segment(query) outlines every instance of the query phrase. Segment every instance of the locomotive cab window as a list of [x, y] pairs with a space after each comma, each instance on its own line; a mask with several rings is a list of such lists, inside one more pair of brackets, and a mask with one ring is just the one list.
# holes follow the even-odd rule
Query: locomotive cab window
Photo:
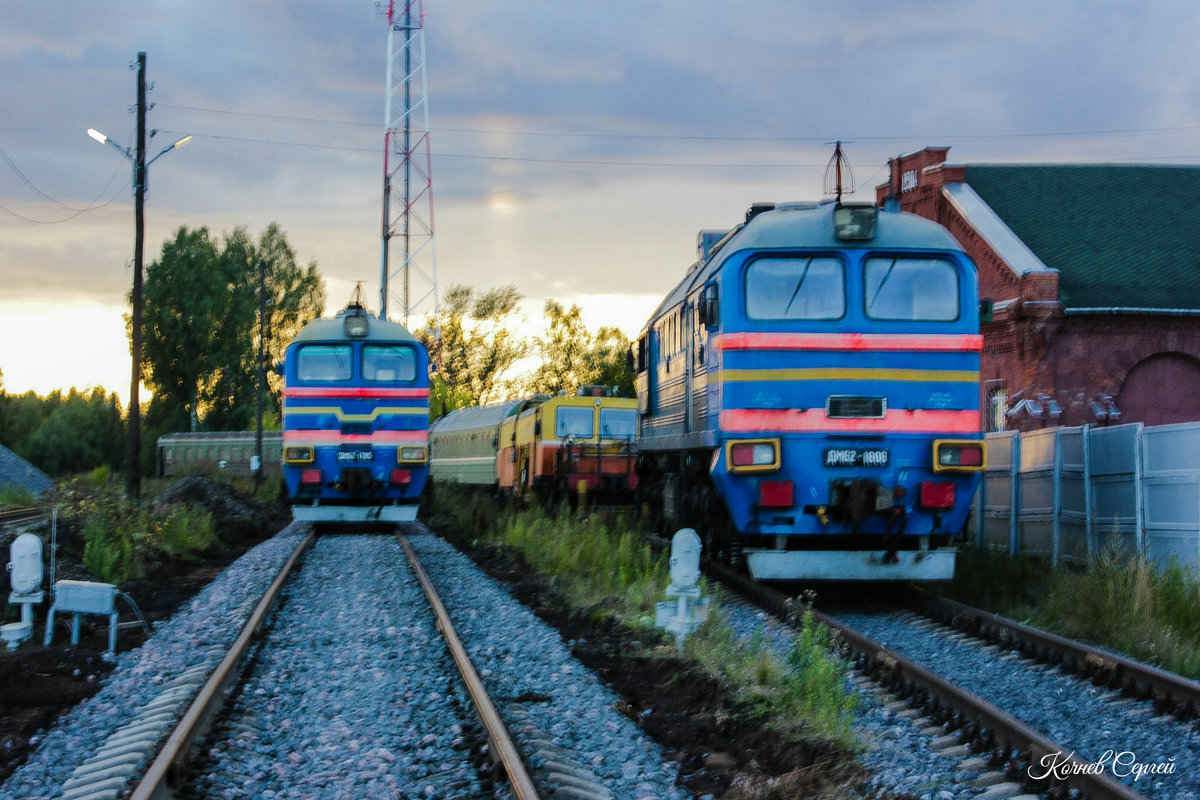
[[831, 320], [841, 318], [845, 312], [845, 268], [841, 260], [833, 257], [809, 256], [808, 257], [760, 258], [750, 263], [745, 272], [746, 300], [746, 312], [750, 318], [764, 320]]
[[610, 439], [633, 439], [636, 433], [637, 418], [635, 409], [600, 408], [600, 432], [601, 438]]
[[304, 382], [346, 381], [350, 379], [352, 374], [351, 345], [306, 345], [299, 350], [297, 356], [297, 379]]
[[954, 321], [960, 317], [959, 273], [952, 261], [936, 258], [889, 257], [872, 257], [865, 260], [864, 273], [866, 314], [870, 319], [908, 321]]
[[376, 382], [409, 382], [415, 379], [417, 372], [415, 352], [412, 347], [405, 345], [365, 345], [363, 349], [362, 373], [364, 380]]
[[594, 431], [594, 412], [592, 406], [563, 406], [558, 409], [556, 415], [555, 432], [556, 438], [565, 438], [570, 435], [579, 438], [592, 438]]

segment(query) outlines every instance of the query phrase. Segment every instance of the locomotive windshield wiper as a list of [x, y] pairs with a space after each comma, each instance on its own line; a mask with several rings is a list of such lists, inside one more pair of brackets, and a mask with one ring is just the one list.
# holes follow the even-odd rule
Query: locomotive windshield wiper
[[799, 280], [783, 313], [786, 315], [797, 296], [805, 280], [812, 263], [814, 257], [809, 257], [806, 262], [802, 273]]
[[893, 257], [882, 279], [877, 287], [873, 296], [868, 304], [868, 310], [872, 309], [880, 293], [890, 277], [898, 261], [898, 257]]

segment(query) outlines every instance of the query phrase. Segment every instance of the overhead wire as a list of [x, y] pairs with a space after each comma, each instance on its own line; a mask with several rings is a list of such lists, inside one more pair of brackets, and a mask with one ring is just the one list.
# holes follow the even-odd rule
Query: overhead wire
[[48, 220], [29, 217], [0, 203], [0, 211], [18, 219], [35, 224], [61, 224], [72, 220], [85, 213], [97, 210], [111, 204], [117, 195], [115, 191], [102, 203], [98, 201], [107, 194], [111, 185], [122, 169], [119, 164], [102, 188], [88, 204], [81, 208], [77, 208], [61, 201], [45, 192], [33, 182], [0, 145], [0, 160], [4, 161], [14, 173], [30, 190], [47, 200], [73, 213], [60, 219]]
[[[730, 136], [683, 134], [627, 133], [576, 131], [554, 131], [519, 129], [470, 128], [443, 126], [433, 126], [432, 131], [437, 132], [576, 138], [629, 139], [680, 141], [712, 141], [792, 143], [799, 142], [828, 143], [838, 136]], [[890, 141], [925, 140], [1043, 138], [1116, 135], [1188, 131], [1200, 129], [1200, 124], [1192, 125], [1146, 127], [1141, 128], [1084, 129], [1065, 131], [1047, 131], [971, 134], [922, 134], [859, 136], [841, 136], [843, 140], [852, 138], [858, 141]], [[352, 120], [263, 113], [159, 103], [159, 107], [184, 111], [287, 121], [378, 128], [379, 124]]]

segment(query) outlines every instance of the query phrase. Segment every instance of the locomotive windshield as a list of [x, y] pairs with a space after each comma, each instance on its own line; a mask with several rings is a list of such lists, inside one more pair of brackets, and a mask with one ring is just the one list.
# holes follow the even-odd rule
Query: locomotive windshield
[[592, 406], [563, 406], [557, 409], [555, 432], [558, 438], [573, 436], [577, 438], [592, 438], [594, 431], [594, 413]]
[[811, 257], [761, 258], [753, 261], [746, 270], [746, 298], [747, 314], [750, 318], [765, 320], [828, 320], [841, 318], [845, 312], [845, 268], [841, 260], [831, 257]]
[[342, 381], [350, 379], [352, 374], [351, 345], [305, 345], [297, 353], [297, 376], [300, 381], [307, 382]]
[[363, 347], [362, 368], [364, 380], [375, 382], [409, 382], [417, 378], [416, 355], [412, 347], [405, 345], [366, 345]]
[[959, 318], [959, 276], [954, 264], [946, 260], [933, 258], [889, 257], [872, 257], [865, 260], [864, 271], [866, 313], [869, 318], [880, 320], [921, 321], [953, 321]]
[[602, 439], [632, 439], [636, 434], [637, 415], [635, 409], [601, 408], [600, 413], [600, 433]]

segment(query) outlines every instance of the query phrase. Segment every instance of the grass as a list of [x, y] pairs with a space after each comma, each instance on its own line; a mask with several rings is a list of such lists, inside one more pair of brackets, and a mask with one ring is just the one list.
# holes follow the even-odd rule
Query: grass
[[[455, 530], [472, 532], [473, 541], [510, 547], [518, 551], [529, 565], [552, 580], [554, 588], [579, 610], [610, 614], [629, 627], [652, 626], [656, 603], [664, 600], [668, 580], [667, 555], [656, 553], [625, 517], [594, 514], [581, 520], [561, 511], [509, 509], [498, 513], [491, 499], [439, 488], [435, 511], [452, 519]], [[795, 645], [781, 655], [760, 636], [747, 642], [737, 637], [717, 607], [700, 629], [687, 640], [684, 655], [750, 705], [756, 715], [783, 735], [817, 736], [846, 747], [854, 743], [850, 729], [855, 697], [846, 687], [847, 665], [834, 655], [830, 633], [807, 613], [796, 622]]]
[[0, 510], [5, 510], [27, 508], [35, 506], [38, 502], [32, 492], [25, 488], [9, 484], [0, 489]]
[[1043, 559], [1011, 558], [1005, 553], [965, 551], [949, 593], [965, 602], [1074, 638], [1088, 641], [1194, 679], [1200, 679], [1200, 585], [1195, 574], [1173, 561], [1164, 567], [1110, 548], [1084, 568], [1064, 567], [1053, 571]]

